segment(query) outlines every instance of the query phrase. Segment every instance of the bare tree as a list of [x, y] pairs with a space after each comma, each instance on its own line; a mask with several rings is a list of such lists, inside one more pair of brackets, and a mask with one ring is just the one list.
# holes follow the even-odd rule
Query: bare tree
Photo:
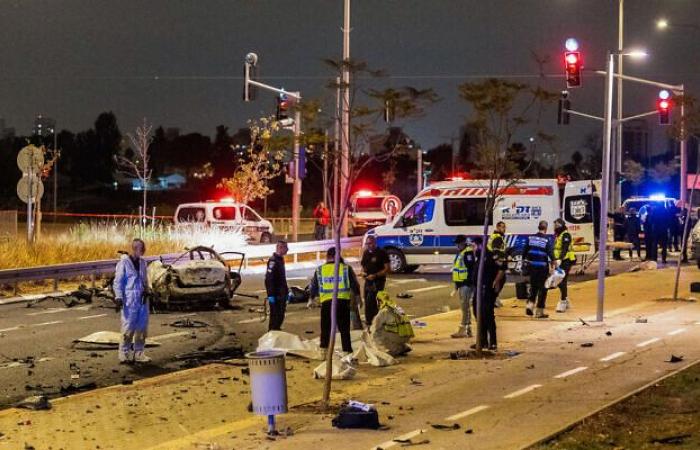
[[[405, 148], [406, 144], [402, 139], [392, 143], [389, 148], [382, 150], [375, 154], [370, 154], [370, 138], [378, 133], [377, 125], [389, 111], [391, 120], [404, 120], [419, 117], [424, 113], [426, 107], [438, 101], [438, 97], [432, 89], [421, 90], [410, 87], [395, 89], [376, 90], [372, 89], [360, 90], [357, 83], [352, 82], [347, 85], [334, 81], [328, 85], [335, 93], [339, 89], [349, 89], [349, 104], [340, 104], [340, 110], [331, 116], [326, 126], [339, 122], [343, 110], [348, 111], [352, 121], [347, 134], [343, 132], [343, 127], [339, 127], [340, 133], [339, 140], [344, 142], [350, 150], [348, 155], [341, 154], [340, 145], [329, 146], [323, 157], [334, 163], [334, 175], [325, 187], [330, 197], [335, 185], [345, 186], [339, 192], [335, 191], [338, 201], [331, 203], [331, 222], [334, 233], [336, 252], [334, 264], [334, 284], [331, 308], [331, 321], [329, 345], [326, 360], [326, 369], [322, 403], [325, 408], [329, 406], [332, 381], [333, 353], [337, 324], [336, 318], [341, 250], [341, 237], [345, 224], [353, 184], [366, 167], [372, 164], [389, 161], [395, 153]], [[346, 67], [350, 72], [352, 80], [362, 77], [369, 78], [383, 76], [382, 72], [370, 70], [365, 62], [327, 60], [326, 64], [339, 73]], [[318, 116], [313, 121], [313, 108], [307, 108], [305, 122], [310, 128], [314, 128], [314, 122], [319, 120]], [[305, 142], [319, 142], [322, 138], [307, 132], [304, 137]], [[316, 129], [323, 128], [316, 125]]]
[[140, 234], [143, 239], [147, 218], [147, 201], [148, 189], [152, 174], [152, 169], [149, 164], [150, 162], [150, 154], [149, 150], [152, 139], [152, 125], [149, 125], [145, 117], [141, 126], [137, 127], [135, 134], [128, 134], [130, 140], [133, 147], [130, 156], [122, 155], [115, 156], [118, 169], [123, 172], [139, 180], [142, 190], [142, 203], [140, 223]]
[[483, 317], [482, 310], [484, 291], [483, 279], [489, 224], [495, 208], [506, 190], [516, 184], [524, 171], [519, 169], [515, 161], [509, 158], [508, 149], [512, 147], [514, 136], [526, 127], [538, 126], [540, 118], [546, 104], [554, 102], [558, 95], [547, 91], [538, 86], [533, 88], [526, 84], [500, 79], [488, 79], [484, 81], [463, 83], [459, 88], [461, 98], [471, 105], [475, 116], [474, 123], [478, 132], [477, 157], [476, 164], [478, 168], [475, 174], [480, 178], [487, 180], [487, 191], [482, 236], [484, 248], [479, 259], [477, 279], [477, 330], [476, 349], [477, 355], [481, 355], [483, 344], [481, 340], [481, 331], [483, 327]]

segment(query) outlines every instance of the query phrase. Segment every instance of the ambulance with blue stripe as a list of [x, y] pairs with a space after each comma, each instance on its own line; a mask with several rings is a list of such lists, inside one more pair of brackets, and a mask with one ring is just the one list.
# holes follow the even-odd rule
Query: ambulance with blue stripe
[[[482, 235], [486, 211], [486, 203], [489, 186], [488, 180], [462, 180], [435, 183], [424, 189], [397, 214], [393, 221], [368, 231], [367, 235], [375, 235], [378, 246], [388, 251], [392, 272], [413, 272], [421, 265], [452, 264], [457, 249], [453, 242], [455, 237], [461, 234], [471, 238]], [[528, 236], [536, 233], [539, 221], [544, 220], [550, 223], [548, 233], [553, 233], [553, 221], [560, 217], [564, 219], [574, 240], [574, 249], [578, 255], [590, 255], [594, 254], [595, 231], [600, 202], [598, 195], [600, 188], [600, 181], [571, 181], [562, 186], [554, 179], [528, 179], [511, 183], [502, 181], [494, 212], [488, 216], [489, 235], [497, 222], [502, 221], [507, 225], [506, 241], [512, 269], [518, 271], [519, 257]]]

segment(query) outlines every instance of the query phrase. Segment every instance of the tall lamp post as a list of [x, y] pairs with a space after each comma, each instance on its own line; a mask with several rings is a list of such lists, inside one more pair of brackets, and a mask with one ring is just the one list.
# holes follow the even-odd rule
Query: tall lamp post
[[600, 214], [598, 283], [596, 321], [603, 321], [605, 287], [605, 278], [607, 266], [608, 201], [611, 173], [610, 168], [611, 160], [612, 108], [615, 56], [645, 57], [646, 53], [642, 51], [625, 51], [608, 52], [605, 82], [604, 104], [603, 153], [603, 169], [600, 195], [601, 199]]

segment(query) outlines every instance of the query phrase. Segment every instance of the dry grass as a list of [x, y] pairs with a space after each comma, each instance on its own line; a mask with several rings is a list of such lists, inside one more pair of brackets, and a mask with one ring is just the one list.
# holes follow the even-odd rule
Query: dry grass
[[[43, 236], [38, 242], [31, 246], [23, 239], [19, 238], [0, 242], [0, 269], [21, 268], [73, 262], [113, 259], [117, 258], [119, 250], [128, 250], [132, 239], [139, 236], [139, 227], [135, 222], [116, 222], [84, 223], [70, 228], [67, 232]], [[244, 236], [239, 232], [212, 230], [203, 228], [182, 230], [169, 225], [155, 225], [146, 229], [143, 237], [147, 245], [147, 254], [153, 255], [178, 252], [188, 246], [201, 245], [214, 246], [218, 251], [239, 250], [246, 245]]]

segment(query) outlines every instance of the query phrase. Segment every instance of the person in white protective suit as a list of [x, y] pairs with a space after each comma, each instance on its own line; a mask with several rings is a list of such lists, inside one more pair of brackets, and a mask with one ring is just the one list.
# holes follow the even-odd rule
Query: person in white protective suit
[[394, 303], [386, 291], [378, 291], [377, 298], [380, 308], [371, 325], [370, 332], [373, 342], [378, 349], [392, 356], [398, 356], [409, 352], [412, 348], [407, 344], [414, 335], [410, 321], [401, 308]]
[[145, 295], [147, 287], [147, 279], [146, 262], [143, 258], [146, 248], [144, 241], [140, 239], [133, 239], [131, 253], [123, 256], [117, 264], [113, 286], [116, 302], [121, 308], [121, 322], [122, 342], [119, 348], [119, 361], [123, 363], [130, 362], [149, 362], [150, 358], [144, 354], [149, 317], [149, 304]]

